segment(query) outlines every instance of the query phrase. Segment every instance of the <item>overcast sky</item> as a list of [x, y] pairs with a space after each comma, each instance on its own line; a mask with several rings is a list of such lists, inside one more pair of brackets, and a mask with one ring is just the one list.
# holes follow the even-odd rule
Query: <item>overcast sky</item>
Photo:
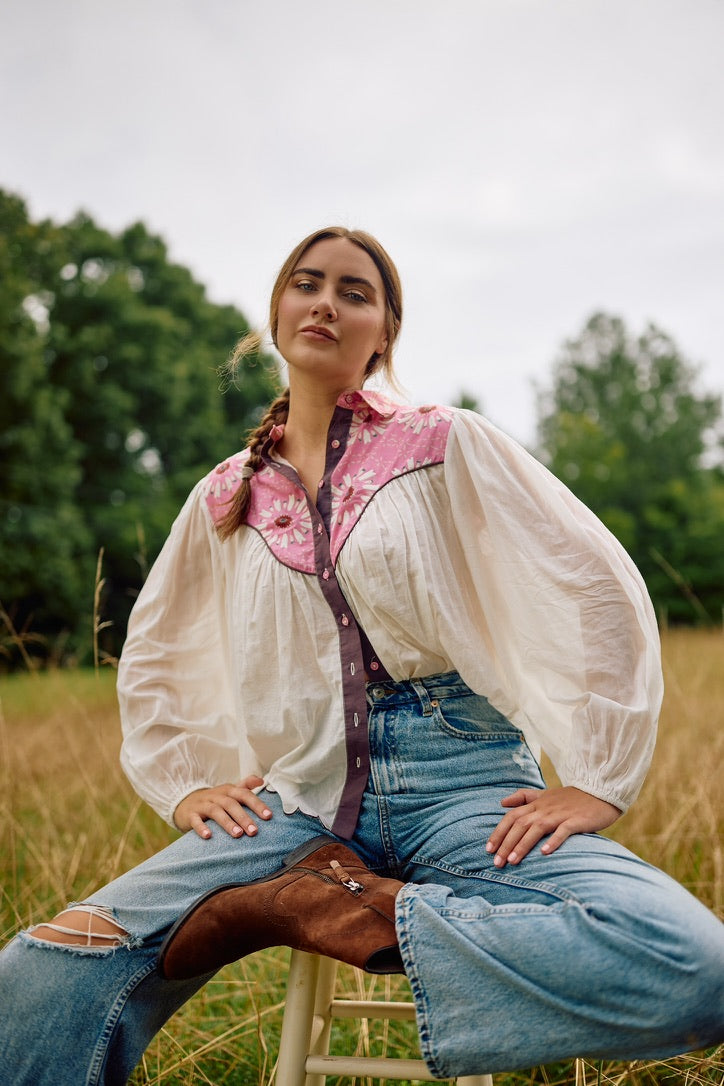
[[405, 322], [397, 358], [400, 377], [414, 402], [455, 400], [463, 388], [476, 396], [491, 419], [525, 443], [534, 441], [534, 380], [546, 384], [559, 346], [598, 308], [621, 315], [637, 333], [650, 319], [670, 333], [690, 360], [702, 366], [701, 388], [724, 389], [724, 6], [721, 0], [369, 0], [354, 5], [335, 0], [1, 0], [0, 5], [0, 185], [25, 197], [33, 215], [65, 220], [82, 207], [113, 231], [141, 218], [206, 285], [213, 300], [238, 304], [253, 324], [263, 323], [274, 273], [294, 243], [317, 226], [338, 222], [375, 232], [399, 265], [406, 294]]

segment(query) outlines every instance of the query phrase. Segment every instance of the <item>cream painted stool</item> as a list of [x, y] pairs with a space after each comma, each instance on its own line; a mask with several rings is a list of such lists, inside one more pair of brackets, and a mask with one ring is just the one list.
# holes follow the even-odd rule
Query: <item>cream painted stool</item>
[[[329, 1048], [332, 1020], [336, 1018], [414, 1020], [414, 1005], [410, 1002], [390, 1002], [363, 1000], [334, 999], [334, 989], [338, 962], [331, 959], [293, 950], [291, 956], [275, 1086], [326, 1086], [327, 1075], [416, 1080], [438, 1082], [421, 1059], [403, 1059], [329, 1055]], [[457, 1086], [493, 1086], [492, 1076], [484, 1074], [457, 1078]]]

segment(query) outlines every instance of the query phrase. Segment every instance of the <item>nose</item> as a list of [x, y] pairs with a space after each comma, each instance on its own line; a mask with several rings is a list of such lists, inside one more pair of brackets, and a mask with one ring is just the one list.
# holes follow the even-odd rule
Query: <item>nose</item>
[[325, 285], [319, 292], [314, 295], [311, 305], [311, 314], [316, 317], [321, 317], [326, 320], [333, 321], [337, 319], [337, 313], [332, 294], [330, 288]]

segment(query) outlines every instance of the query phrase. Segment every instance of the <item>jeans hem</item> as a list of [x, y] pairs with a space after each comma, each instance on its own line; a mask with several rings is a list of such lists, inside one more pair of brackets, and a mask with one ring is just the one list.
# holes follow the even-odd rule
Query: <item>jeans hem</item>
[[445, 1078], [444, 1069], [438, 1064], [432, 1051], [431, 1029], [427, 1014], [427, 1002], [422, 982], [417, 969], [413, 949], [413, 942], [409, 937], [409, 929], [412, 924], [412, 913], [413, 903], [418, 895], [420, 889], [413, 884], [405, 884], [397, 895], [395, 906], [396, 929], [401, 956], [414, 1000], [419, 1043], [422, 1056], [430, 1072], [438, 1078]]

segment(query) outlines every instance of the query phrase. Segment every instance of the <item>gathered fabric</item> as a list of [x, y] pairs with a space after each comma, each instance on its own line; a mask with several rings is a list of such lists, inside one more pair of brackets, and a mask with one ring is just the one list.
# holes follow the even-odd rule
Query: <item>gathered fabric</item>
[[364, 391], [340, 396], [329, 433], [327, 464], [315, 503], [269, 439], [262, 470], [253, 475], [249, 521], [229, 540], [220, 543], [215, 529], [240, 483], [247, 452], [230, 457], [197, 485], [182, 510], [134, 608], [118, 673], [123, 732], [122, 763], [137, 792], [171, 824], [176, 805], [191, 791], [257, 773], [280, 795], [286, 813], [296, 810], [319, 817], [324, 826], [348, 840], [354, 830], [369, 770], [365, 677], [401, 681], [453, 670], [523, 731], [535, 755], [545, 749], [561, 779], [625, 810], [636, 797], [650, 762], [663, 689], [656, 621], [644, 584], [628, 555], [596, 517], [522, 447], [476, 413], [443, 407], [416, 408], [394, 403], [377, 393]]

